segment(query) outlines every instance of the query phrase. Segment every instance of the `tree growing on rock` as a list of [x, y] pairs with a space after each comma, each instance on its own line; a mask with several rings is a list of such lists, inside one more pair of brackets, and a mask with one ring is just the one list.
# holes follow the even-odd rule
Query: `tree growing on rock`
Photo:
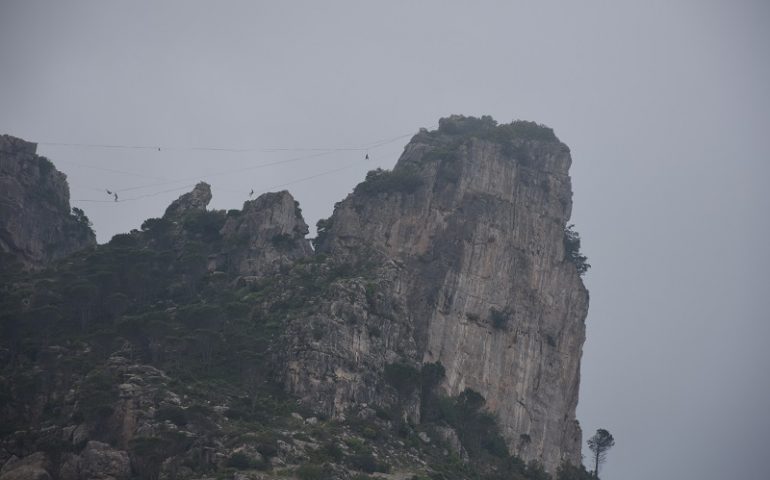
[[570, 224], [565, 228], [564, 235], [564, 245], [566, 258], [574, 264], [579, 275], [582, 276], [586, 273], [591, 266], [587, 261], [587, 257], [580, 252], [581, 242], [580, 236], [578, 232], [574, 230], [574, 225]]
[[593, 453], [594, 467], [594, 477], [598, 478], [599, 465], [605, 462], [607, 453], [615, 444], [613, 436], [606, 429], [598, 429], [594, 435], [587, 441], [589, 448]]

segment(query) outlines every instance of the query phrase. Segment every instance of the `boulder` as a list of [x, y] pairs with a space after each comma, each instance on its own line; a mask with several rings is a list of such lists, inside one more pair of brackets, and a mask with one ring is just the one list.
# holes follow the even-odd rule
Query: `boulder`
[[127, 452], [121, 450], [117, 450], [105, 443], [94, 441], [89, 441], [80, 456], [80, 469], [82, 477], [90, 479], [104, 479], [113, 478], [116, 480], [126, 480], [130, 478], [131, 470], [129, 456]]

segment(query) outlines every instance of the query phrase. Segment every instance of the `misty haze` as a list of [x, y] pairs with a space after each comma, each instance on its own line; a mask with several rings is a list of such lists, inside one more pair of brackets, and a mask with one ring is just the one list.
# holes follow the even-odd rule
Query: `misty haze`
[[0, 480], [179, 479], [605, 480], [766, 478], [764, 456], [770, 398], [770, 329], [762, 300], [770, 295], [766, 182], [770, 175], [767, 131], [770, 126], [769, 6], [762, 2], [500, 2], [200, 2], [8, 2], [0, 9]]

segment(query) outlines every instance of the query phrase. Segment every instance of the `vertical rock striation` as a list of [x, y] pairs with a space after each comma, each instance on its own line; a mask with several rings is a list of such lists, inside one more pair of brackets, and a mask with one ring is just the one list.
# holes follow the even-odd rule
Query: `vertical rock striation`
[[80, 216], [71, 214], [69, 199], [69, 189], [65, 175], [57, 170], [46, 158], [36, 155], [36, 144], [7, 135], [0, 135], [0, 253], [2, 257], [0, 272], [19, 270], [36, 270], [71, 253], [96, 244], [95, 236], [82, 212]]
[[[438, 131], [418, 133], [410, 142], [392, 172], [375, 171], [335, 208], [333, 216], [319, 225], [318, 250], [353, 263], [380, 258], [375, 279], [385, 311], [371, 307], [359, 282], [348, 282], [346, 295], [330, 296], [326, 310], [322, 309], [312, 318], [330, 333], [290, 355], [287, 383], [290, 390], [337, 413], [356, 402], [380, 399], [382, 367], [397, 360], [415, 364], [439, 361], [446, 368], [445, 392], [454, 396], [469, 387], [485, 396], [487, 408], [497, 415], [510, 449], [526, 460], [539, 460], [552, 472], [563, 460], [580, 463], [581, 432], [575, 418], [588, 294], [577, 271], [564, 252], [564, 231], [571, 212], [570, 153], [548, 128], [524, 121], [499, 126], [489, 118], [450, 117], [441, 121]], [[365, 333], [375, 327], [379, 336]]]

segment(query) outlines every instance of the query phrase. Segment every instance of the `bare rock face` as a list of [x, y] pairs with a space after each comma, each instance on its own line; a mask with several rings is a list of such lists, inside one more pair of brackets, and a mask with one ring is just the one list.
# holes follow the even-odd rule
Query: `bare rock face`
[[[564, 460], [580, 464], [581, 431], [575, 417], [588, 294], [574, 265], [568, 260], [564, 246], [565, 226], [571, 212], [570, 153], [549, 129], [526, 121], [497, 126], [492, 119], [443, 118], [438, 131], [423, 131], [412, 139], [392, 172], [375, 171], [335, 208], [333, 216], [319, 225], [319, 251], [353, 263], [381, 257], [372, 278], [381, 298], [366, 299], [364, 281], [349, 280], [347, 295], [329, 296], [329, 303], [311, 318], [324, 332], [307, 348], [290, 349], [286, 382], [290, 391], [323, 405], [333, 405], [333, 415], [364, 399], [378, 402], [383, 366], [397, 361], [415, 365], [438, 361], [447, 369], [443, 389], [452, 396], [469, 387], [485, 396], [487, 408], [497, 415], [510, 450], [526, 460], [540, 460], [551, 473]], [[307, 330], [307, 318], [294, 322], [290, 335]]]
[[207, 206], [212, 199], [212, 195], [210, 185], [204, 182], [200, 182], [195, 186], [193, 190], [181, 196], [170, 204], [165, 211], [164, 217], [175, 217], [194, 211], [205, 211]]
[[6, 135], [0, 135], [0, 254], [2, 258], [0, 271], [21, 270], [37, 270], [56, 260], [82, 249], [96, 245], [95, 236], [82, 212], [75, 214], [70, 211], [69, 190], [65, 175], [57, 170], [50, 161], [36, 154], [36, 144]]
[[274, 193], [265, 193], [254, 200], [245, 202], [242, 210], [237, 214], [228, 216], [224, 226], [221, 231], [224, 240], [235, 247], [227, 257], [230, 269], [244, 276], [257, 276], [272, 273], [282, 265], [287, 265], [295, 260], [313, 254], [309, 241], [304, 238], [309, 229], [303, 219], [299, 205], [287, 190]]

